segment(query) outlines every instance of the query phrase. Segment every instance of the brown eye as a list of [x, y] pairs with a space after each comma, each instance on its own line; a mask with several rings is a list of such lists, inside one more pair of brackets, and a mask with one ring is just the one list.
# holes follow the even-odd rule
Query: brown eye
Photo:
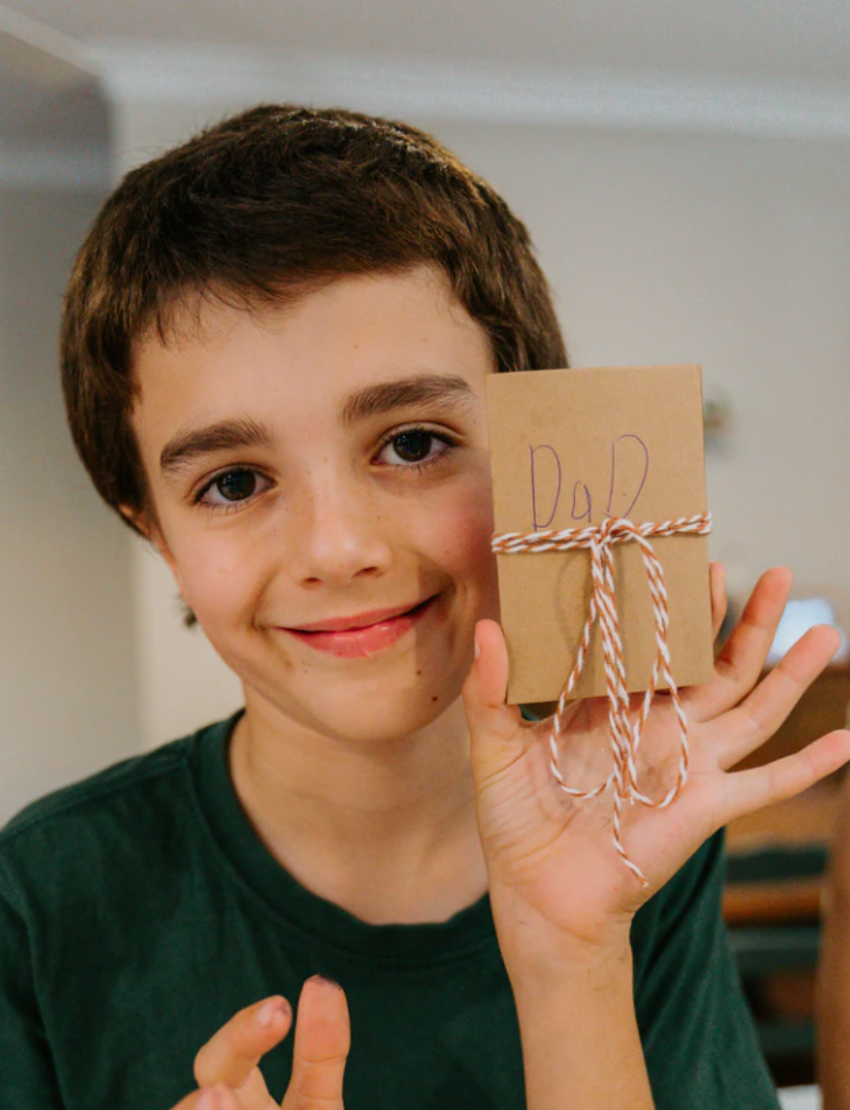
[[399, 458], [406, 462], [420, 462], [428, 457], [435, 437], [426, 431], [414, 430], [401, 433], [391, 440], [391, 444]]
[[407, 470], [414, 473], [439, 462], [455, 449], [455, 445], [447, 435], [419, 427], [410, 427], [396, 432], [384, 441], [383, 445], [375, 461], [395, 468], [400, 472]]
[[233, 502], [245, 500], [251, 496], [256, 491], [257, 477], [254, 472], [246, 470], [236, 470], [221, 476], [213, 483], [225, 500]]
[[213, 509], [225, 509], [229, 507], [236, 507], [251, 500], [269, 488], [272, 483], [260, 473], [248, 468], [236, 468], [217, 475], [205, 488], [197, 498], [197, 502]]

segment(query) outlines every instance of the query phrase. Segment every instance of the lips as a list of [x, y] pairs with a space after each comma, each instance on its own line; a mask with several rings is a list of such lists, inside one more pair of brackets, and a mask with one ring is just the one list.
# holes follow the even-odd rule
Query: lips
[[362, 658], [373, 655], [392, 646], [417, 625], [434, 609], [434, 596], [412, 607], [408, 606], [372, 611], [354, 616], [315, 622], [296, 628], [284, 628], [285, 632], [314, 649], [345, 658]]
[[414, 611], [424, 603], [419, 603], [414, 606], [400, 606], [390, 609], [377, 610], [346, 618], [338, 618], [301, 625], [296, 628], [288, 629], [295, 632], [339, 632], [362, 629], [369, 627], [380, 622], [390, 620], [407, 613]]

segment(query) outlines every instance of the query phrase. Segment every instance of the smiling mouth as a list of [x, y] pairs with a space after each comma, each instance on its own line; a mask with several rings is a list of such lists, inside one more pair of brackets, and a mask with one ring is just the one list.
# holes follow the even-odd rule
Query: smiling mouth
[[436, 595], [411, 608], [402, 610], [383, 610], [354, 617], [321, 622], [302, 628], [283, 628], [282, 630], [313, 649], [345, 658], [362, 658], [374, 655], [392, 646], [410, 631], [419, 625], [434, 608]]

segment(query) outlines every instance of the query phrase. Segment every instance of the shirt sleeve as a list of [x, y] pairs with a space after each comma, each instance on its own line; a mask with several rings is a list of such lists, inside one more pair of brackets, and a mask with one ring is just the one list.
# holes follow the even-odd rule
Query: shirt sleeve
[[635, 995], [637, 1016], [653, 1094], [659, 1110], [778, 1110], [778, 1095], [762, 1056], [721, 915], [721, 902], [724, 874], [722, 832], [713, 836], [638, 914], [633, 924], [632, 941], [635, 963]]
[[25, 916], [0, 862], [0, 1107], [33, 1110], [64, 1110], [34, 983], [32, 947]]

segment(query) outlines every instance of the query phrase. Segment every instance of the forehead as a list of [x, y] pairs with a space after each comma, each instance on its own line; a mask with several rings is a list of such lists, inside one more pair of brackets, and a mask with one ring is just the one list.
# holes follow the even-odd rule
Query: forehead
[[211, 409], [281, 401], [303, 408], [307, 402], [341, 405], [341, 413], [352, 392], [408, 375], [443, 374], [463, 377], [477, 388], [480, 377], [496, 367], [486, 332], [464, 310], [441, 272], [425, 265], [399, 274], [376, 274], [336, 279], [288, 304], [248, 311], [212, 298], [198, 299], [177, 310], [165, 338], [149, 333], [134, 349], [133, 369], [138, 395], [132, 418], [138, 432], [152, 421], [179, 417], [180, 408]]

